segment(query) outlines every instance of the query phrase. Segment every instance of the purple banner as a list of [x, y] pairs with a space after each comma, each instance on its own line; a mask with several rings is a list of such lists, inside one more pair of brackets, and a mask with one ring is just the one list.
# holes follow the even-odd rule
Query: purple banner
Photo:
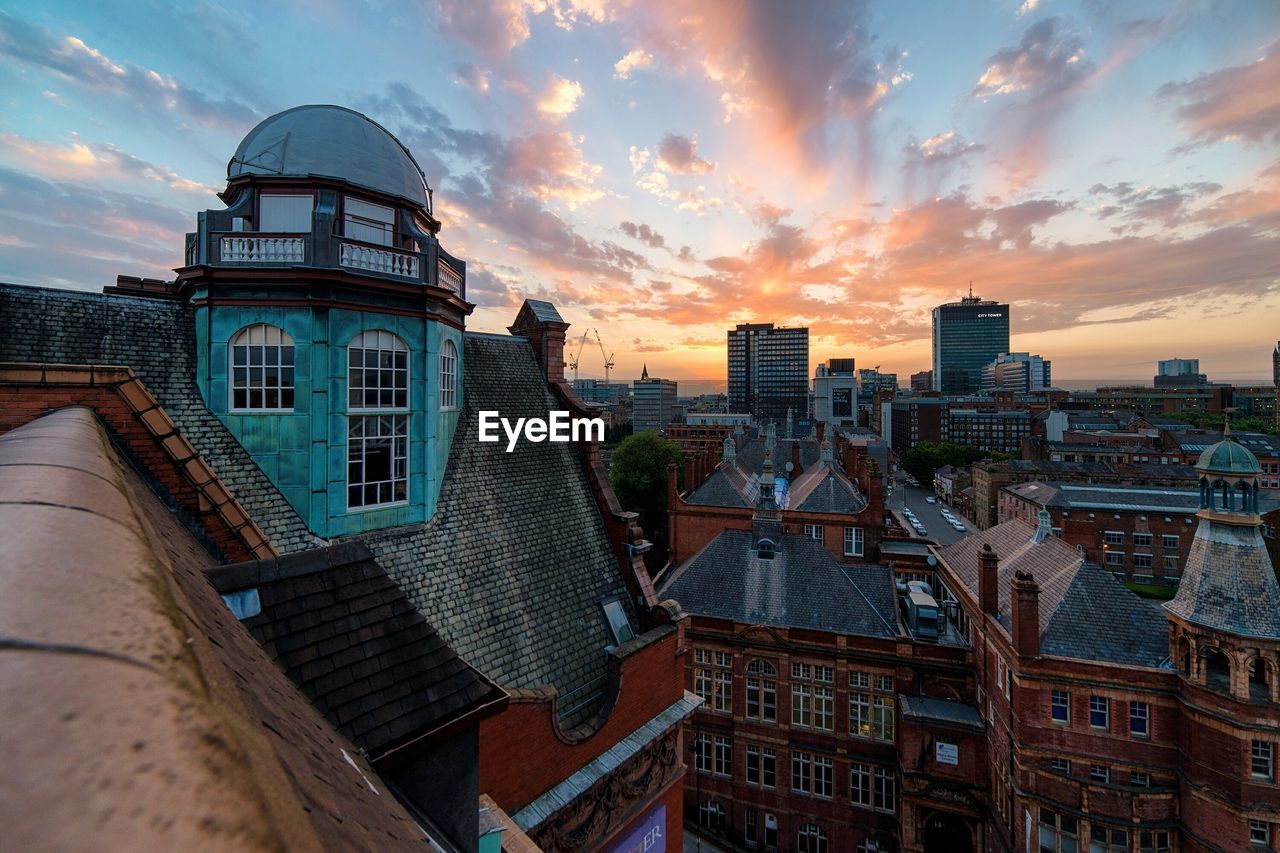
[[609, 853], [666, 853], [666, 824], [665, 805], [662, 805], [644, 817], [641, 823], [622, 840], [609, 849]]

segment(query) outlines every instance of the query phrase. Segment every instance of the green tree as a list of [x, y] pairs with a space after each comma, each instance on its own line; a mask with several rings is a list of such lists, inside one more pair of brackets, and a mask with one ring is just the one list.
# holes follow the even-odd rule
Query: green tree
[[680, 464], [683, 455], [677, 443], [661, 438], [655, 431], [646, 430], [624, 438], [613, 452], [610, 473], [610, 482], [623, 509], [638, 513], [638, 521], [653, 547], [646, 555], [646, 565], [652, 572], [660, 569], [667, 560], [668, 526], [667, 511], [667, 468], [670, 463]]
[[975, 461], [986, 458], [999, 460], [1014, 458], [1013, 454], [1008, 454], [995, 451], [983, 451], [977, 448], [952, 443], [920, 442], [913, 447], [902, 457], [901, 464], [904, 470], [913, 476], [926, 488], [931, 488], [934, 475], [938, 468], [948, 465], [967, 470]]

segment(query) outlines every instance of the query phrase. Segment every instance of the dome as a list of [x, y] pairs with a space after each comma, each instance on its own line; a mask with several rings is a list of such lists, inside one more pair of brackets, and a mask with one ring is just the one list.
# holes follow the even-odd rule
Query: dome
[[1228, 432], [1222, 441], [1212, 445], [1203, 451], [1196, 464], [1196, 469], [1202, 473], [1229, 476], [1253, 476], [1261, 473], [1261, 469], [1255, 455], [1249, 450], [1231, 438]]
[[247, 175], [334, 178], [387, 195], [399, 197], [421, 207], [428, 207], [426, 182], [421, 170], [409, 151], [386, 129], [362, 114], [343, 107], [328, 105], [306, 105], [290, 109], [264, 119], [245, 136], [228, 165], [228, 180]]

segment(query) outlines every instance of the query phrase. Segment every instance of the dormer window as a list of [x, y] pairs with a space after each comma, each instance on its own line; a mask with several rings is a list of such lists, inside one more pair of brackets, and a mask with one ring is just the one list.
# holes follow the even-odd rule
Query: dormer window
[[766, 560], [771, 560], [775, 557], [776, 548], [775, 543], [768, 539], [761, 539], [757, 546], [757, 555], [759, 559]]
[[312, 229], [312, 214], [314, 199], [312, 195], [299, 195], [269, 194], [263, 193], [259, 200], [259, 224], [258, 231], [269, 233], [309, 233]]
[[635, 635], [620, 598], [614, 598], [604, 602], [602, 606], [615, 646], [621, 645], [633, 639]]
[[348, 238], [374, 244], [388, 246], [394, 245], [395, 231], [395, 212], [393, 208], [368, 202], [348, 196], [344, 200], [344, 235]]

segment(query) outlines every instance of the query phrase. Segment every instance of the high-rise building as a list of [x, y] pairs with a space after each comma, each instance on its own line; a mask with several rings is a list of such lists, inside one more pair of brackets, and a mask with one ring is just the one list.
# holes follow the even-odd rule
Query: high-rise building
[[727, 333], [729, 403], [731, 412], [752, 414], [759, 420], [785, 418], [789, 409], [796, 417], [808, 412], [808, 328], [777, 328], [771, 323], [759, 324], [741, 324]]
[[899, 388], [896, 373], [882, 373], [876, 368], [862, 369], [858, 371], [858, 387], [857, 398], [859, 406], [870, 406], [875, 400], [878, 392], [883, 389], [895, 391]]
[[857, 416], [856, 398], [857, 394], [857, 379], [854, 373], [855, 359], [829, 359], [827, 363], [817, 367], [813, 382], [814, 416], [816, 420], [825, 423], [849, 422], [856, 426]]
[[926, 370], [911, 374], [910, 380], [910, 387], [913, 392], [926, 392], [932, 389], [933, 385], [933, 374], [932, 370]]
[[1173, 358], [1158, 361], [1158, 370], [1153, 379], [1154, 387], [1199, 387], [1207, 384], [1207, 378], [1205, 374], [1201, 373], [1198, 359]]
[[1277, 345], [1272, 355], [1273, 377], [1273, 384], [1280, 388], [1280, 341], [1277, 341]]
[[998, 391], [1011, 391], [1015, 393], [1022, 393], [1045, 390], [1052, 387], [1051, 380], [1051, 362], [1038, 355], [1027, 353], [1003, 353], [983, 368], [981, 389], [983, 393]]
[[933, 389], [948, 395], [974, 394], [981, 388], [982, 369], [995, 360], [998, 355], [1009, 352], [1009, 305], [972, 296], [972, 287], [969, 295], [958, 302], [944, 304], [933, 309]]
[[633, 400], [633, 427], [635, 432], [647, 430], [663, 431], [678, 414], [677, 381], [650, 377], [645, 364], [640, 379], [634, 383], [632, 392]]

